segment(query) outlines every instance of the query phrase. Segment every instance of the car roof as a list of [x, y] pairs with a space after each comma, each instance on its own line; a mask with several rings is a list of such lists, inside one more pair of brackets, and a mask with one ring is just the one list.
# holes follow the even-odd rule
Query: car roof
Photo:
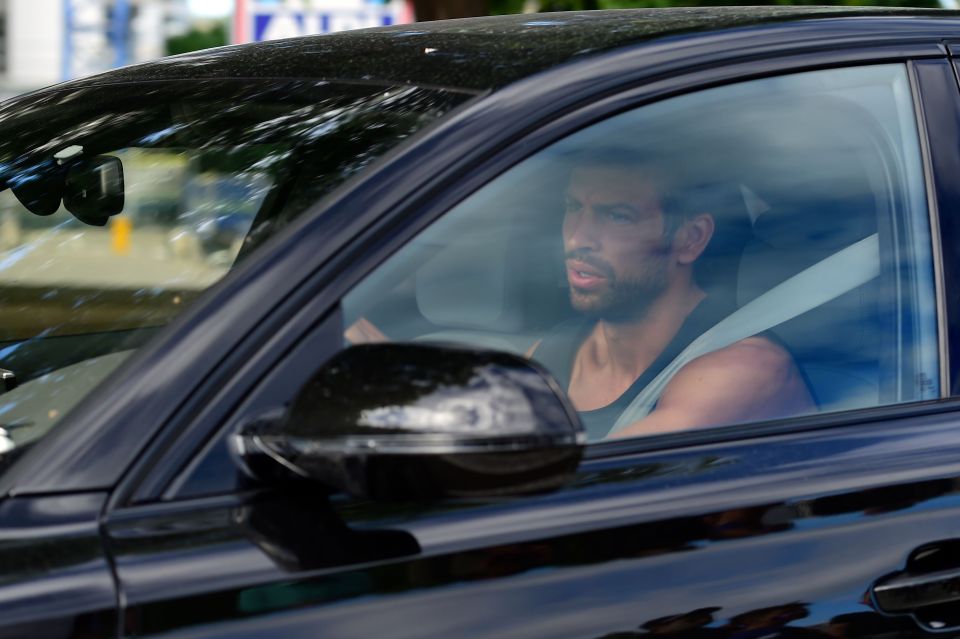
[[226, 78], [315, 78], [439, 87], [475, 92], [491, 90], [580, 56], [656, 38], [694, 32], [743, 27], [785, 21], [861, 17], [958, 16], [958, 11], [872, 7], [821, 7], [769, 6], [765, 7], [702, 7], [566, 12], [496, 16], [417, 23], [225, 47], [171, 57], [112, 71], [63, 85], [78, 88], [84, 85], [136, 81]]

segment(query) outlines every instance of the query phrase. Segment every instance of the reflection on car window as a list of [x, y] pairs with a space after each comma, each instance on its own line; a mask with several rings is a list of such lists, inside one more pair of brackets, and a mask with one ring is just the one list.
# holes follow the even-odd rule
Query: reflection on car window
[[377, 269], [344, 300], [347, 343], [387, 339], [441, 342], [526, 353], [556, 377], [578, 410], [591, 440], [654, 434], [939, 397], [935, 299], [918, 138], [905, 69], [897, 64], [796, 74], [717, 88], [650, 105], [597, 124], [533, 156], [468, 198]]
[[48, 93], [11, 103], [0, 115], [0, 329], [0, 368], [14, 372], [19, 387], [0, 395], [0, 468], [45, 433], [127, 356], [219, 279], [240, 259], [337, 185], [363, 169], [384, 152], [464, 100], [464, 96], [437, 89], [295, 81], [250, 83], [205, 81], [100, 87]]

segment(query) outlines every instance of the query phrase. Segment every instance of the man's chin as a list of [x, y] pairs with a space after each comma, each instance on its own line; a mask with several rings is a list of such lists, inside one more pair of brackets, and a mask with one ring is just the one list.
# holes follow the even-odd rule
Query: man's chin
[[630, 304], [618, 304], [611, 300], [600, 295], [586, 295], [571, 288], [570, 293], [571, 305], [575, 311], [592, 320], [603, 321], [616, 324], [636, 322], [644, 317], [650, 308], [649, 300], [645, 298], [642, 301], [636, 297]]
[[578, 312], [591, 318], [602, 319], [604, 314], [608, 309], [609, 305], [608, 301], [603, 299], [601, 295], [596, 294], [592, 292], [588, 293], [572, 288], [570, 290], [570, 299], [572, 307]]

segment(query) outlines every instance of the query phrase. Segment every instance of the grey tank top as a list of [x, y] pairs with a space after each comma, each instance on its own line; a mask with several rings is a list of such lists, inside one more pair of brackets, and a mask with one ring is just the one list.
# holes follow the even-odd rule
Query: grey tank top
[[[610, 404], [597, 409], [578, 412], [591, 442], [604, 438], [619, 416], [642, 389], [651, 381], [697, 337], [735, 310], [735, 306], [709, 295], [687, 316], [677, 333], [651, 365], [645, 370], [623, 394]], [[546, 336], [533, 354], [533, 358], [547, 369], [565, 390], [569, 389], [573, 364], [577, 352], [595, 325], [595, 321], [577, 318], [563, 323]]]

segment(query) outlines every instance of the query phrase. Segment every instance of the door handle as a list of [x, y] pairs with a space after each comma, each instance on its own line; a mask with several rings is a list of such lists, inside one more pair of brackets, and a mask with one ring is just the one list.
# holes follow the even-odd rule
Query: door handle
[[960, 601], [960, 568], [920, 574], [901, 574], [879, 582], [873, 588], [874, 601], [881, 611], [889, 613], [902, 613], [914, 611], [921, 607]]

